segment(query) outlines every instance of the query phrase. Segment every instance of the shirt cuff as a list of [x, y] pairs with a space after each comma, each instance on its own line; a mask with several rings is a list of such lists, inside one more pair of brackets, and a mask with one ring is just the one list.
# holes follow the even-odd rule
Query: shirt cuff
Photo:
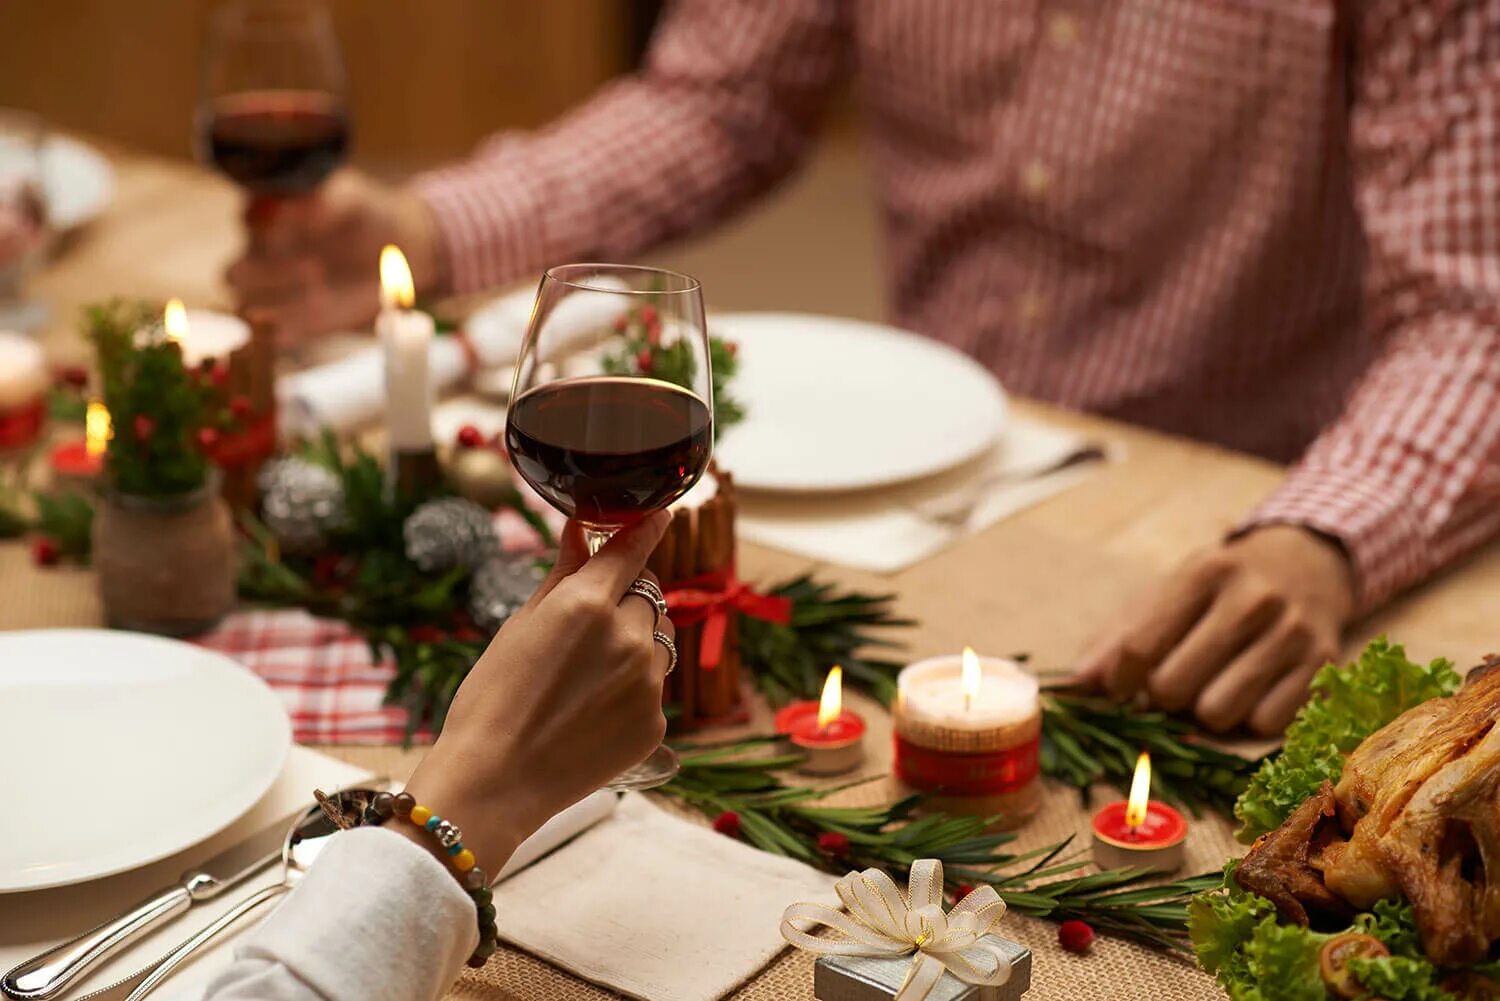
[[519, 139], [498, 141], [481, 157], [420, 174], [412, 181], [412, 189], [426, 204], [436, 224], [441, 267], [450, 294], [467, 294], [509, 282], [545, 258], [546, 237], [535, 182], [529, 180]]
[[351, 1001], [436, 999], [451, 985], [479, 942], [475, 905], [450, 872], [433, 856], [392, 830], [359, 827], [336, 835], [295, 889], [237, 953], [243, 959], [278, 962], [328, 1001]]
[[1372, 611], [1401, 590], [1422, 580], [1429, 571], [1426, 545], [1420, 521], [1406, 505], [1402, 491], [1359, 471], [1300, 466], [1295, 469], [1281, 487], [1256, 509], [1235, 529], [1235, 535], [1266, 525], [1287, 524], [1309, 528], [1335, 538], [1345, 547], [1354, 573], [1358, 616]]

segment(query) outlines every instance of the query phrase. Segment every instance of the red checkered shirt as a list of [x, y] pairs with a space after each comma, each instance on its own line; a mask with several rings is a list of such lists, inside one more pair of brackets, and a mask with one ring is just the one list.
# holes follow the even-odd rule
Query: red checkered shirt
[[838, 82], [851, 78], [862, 100], [870, 158], [889, 236], [889, 288], [896, 321], [972, 352], [1019, 393], [1299, 463], [1247, 523], [1302, 523], [1340, 538], [1353, 558], [1365, 609], [1449, 563], [1500, 526], [1500, 0], [680, 0], [659, 29], [646, 66], [536, 135], [500, 134], [466, 160], [418, 180], [440, 226], [452, 284], [467, 292], [571, 259], [622, 258], [722, 220], [794, 170], [816, 136], [821, 109]]

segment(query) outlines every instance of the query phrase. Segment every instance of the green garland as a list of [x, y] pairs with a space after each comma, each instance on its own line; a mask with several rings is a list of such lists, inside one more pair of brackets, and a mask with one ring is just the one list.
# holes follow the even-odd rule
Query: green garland
[[696, 808], [723, 833], [740, 836], [759, 849], [792, 858], [836, 874], [869, 867], [883, 868], [902, 879], [917, 858], [936, 858], [943, 861], [947, 884], [956, 897], [963, 886], [992, 885], [1013, 911], [1056, 921], [1077, 918], [1094, 927], [1157, 949], [1187, 950], [1187, 904], [1194, 895], [1218, 883], [1218, 872], [1166, 883], [1154, 883], [1151, 875], [1131, 870], [1088, 871], [1089, 861], [1073, 851], [1070, 839], [1018, 854], [1005, 849], [1017, 835], [989, 830], [989, 818], [921, 812], [922, 796], [910, 796], [884, 807], [830, 807], [822, 802], [849, 785], [828, 788], [788, 785], [780, 776], [801, 761], [801, 754], [779, 752], [779, 738], [761, 737], [727, 743], [679, 746], [681, 769], [677, 777], [658, 791]]

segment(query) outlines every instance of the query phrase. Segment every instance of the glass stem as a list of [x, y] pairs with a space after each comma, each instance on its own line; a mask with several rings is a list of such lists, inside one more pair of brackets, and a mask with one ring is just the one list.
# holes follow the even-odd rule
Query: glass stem
[[585, 539], [590, 557], [596, 555], [616, 532], [618, 528], [596, 528], [584, 526]]

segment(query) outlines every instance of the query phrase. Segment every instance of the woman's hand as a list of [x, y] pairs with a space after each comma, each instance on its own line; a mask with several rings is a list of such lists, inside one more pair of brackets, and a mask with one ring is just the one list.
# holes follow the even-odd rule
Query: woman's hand
[[664, 616], [657, 625], [653, 603], [626, 590], [639, 575], [653, 579], [644, 565], [671, 518], [659, 513], [617, 534], [590, 560], [578, 525], [568, 524], [556, 567], [526, 606], [505, 624], [457, 692], [440, 737], [406, 787], [418, 801], [458, 824], [482, 866], [495, 874], [517, 845], [550, 817], [646, 758], [666, 733], [661, 697], [670, 656], [653, 637], [653, 626], [673, 637], [672, 623]]
[[1280, 733], [1306, 699], [1310, 680], [1319, 667], [1338, 655], [1341, 634], [1356, 604], [1349, 560], [1337, 544], [1301, 527], [1277, 525], [1258, 529], [1191, 559], [1133, 604], [1079, 662], [1079, 680], [1123, 702], [1145, 690], [1154, 706], [1174, 712], [1191, 710], [1208, 728], [1221, 732], [1245, 724], [1261, 735]]
[[379, 309], [378, 259], [383, 245], [396, 244], [407, 257], [418, 291], [430, 291], [438, 281], [435, 225], [423, 201], [407, 189], [383, 184], [356, 170], [348, 167], [335, 173], [315, 192], [305, 197], [250, 200], [245, 215], [247, 239], [243, 255], [228, 268], [225, 277], [242, 309], [253, 309], [275, 324], [283, 343], [294, 343], [319, 334], [365, 328]]

